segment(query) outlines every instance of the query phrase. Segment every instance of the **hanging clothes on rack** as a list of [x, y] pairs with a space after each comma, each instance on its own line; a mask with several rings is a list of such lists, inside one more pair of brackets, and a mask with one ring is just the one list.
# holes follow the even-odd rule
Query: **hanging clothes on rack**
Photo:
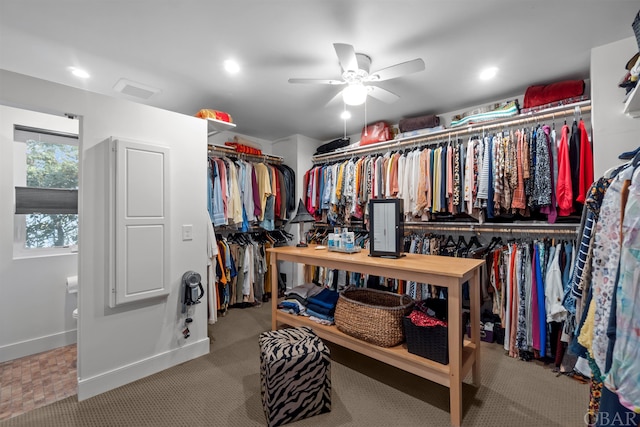
[[272, 284], [267, 281], [269, 265], [265, 248], [277, 245], [286, 245], [293, 236], [280, 230], [262, 232], [244, 233], [232, 233], [225, 236], [217, 235], [218, 249], [217, 282], [218, 294], [221, 298], [217, 304], [216, 308], [224, 313], [229, 308], [243, 308], [256, 306], [265, 300], [265, 296], [271, 289]]
[[249, 230], [252, 225], [257, 225], [272, 231], [275, 227], [275, 220], [287, 220], [295, 209], [295, 172], [285, 164], [275, 165], [262, 162], [251, 162], [241, 158], [233, 159], [227, 156], [218, 156], [210, 155], [208, 173], [208, 208], [212, 223], [216, 226], [230, 226], [245, 232]]
[[591, 390], [589, 404], [589, 420], [595, 422], [598, 418], [602, 396], [607, 396], [604, 405], [620, 408], [624, 411], [637, 412], [640, 407], [640, 396], [637, 379], [640, 375], [640, 345], [640, 340], [636, 331], [640, 329], [640, 322], [635, 314], [639, 305], [638, 299], [637, 254], [640, 250], [640, 244], [637, 240], [638, 216], [637, 208], [640, 198], [637, 190], [640, 178], [637, 166], [639, 162], [635, 160], [609, 171], [593, 185], [585, 202], [589, 210], [583, 233], [583, 241], [580, 256], [576, 262], [571, 294], [565, 296], [565, 305], [575, 299], [576, 312], [583, 310], [576, 328], [577, 338], [573, 345], [576, 352], [588, 360], [591, 371]]
[[[529, 128], [504, 129], [496, 133], [479, 136], [472, 135], [467, 141], [440, 141], [408, 150], [394, 151], [341, 160], [335, 162], [315, 165], [305, 173], [304, 182], [307, 209], [320, 221], [326, 220], [333, 225], [348, 225], [354, 216], [368, 218], [367, 205], [371, 198], [400, 198], [404, 200], [405, 221], [425, 221], [461, 218], [480, 220], [483, 212], [488, 220], [496, 221], [536, 219], [554, 223], [558, 216], [571, 216], [575, 211], [578, 196], [592, 177], [593, 162], [588, 134], [584, 121], [575, 124], [574, 134], [570, 135], [568, 126], [563, 126], [561, 137], [557, 139], [553, 126], [540, 125]], [[579, 173], [573, 177], [572, 144], [578, 146], [578, 139], [584, 139], [575, 167]], [[583, 182], [573, 192], [574, 180]]]
[[208, 215], [206, 219], [207, 229], [207, 297], [208, 313], [207, 318], [209, 324], [214, 324], [217, 320], [217, 309], [218, 305], [216, 287], [216, 267], [218, 252], [218, 247], [212, 222], [210, 220]]
[[617, 331], [614, 335], [614, 342], [609, 348], [607, 359], [608, 370], [605, 379], [605, 387], [616, 394], [621, 405], [637, 414], [640, 410], [640, 361], [640, 291], [637, 273], [640, 269], [640, 258], [637, 254], [640, 250], [640, 186], [640, 169], [636, 168], [626, 192], [627, 201], [623, 211], [622, 226], [622, 241], [620, 257], [620, 267], [615, 289], [612, 314], [614, 319], [609, 321], [609, 327], [608, 334], [611, 338], [610, 329]]

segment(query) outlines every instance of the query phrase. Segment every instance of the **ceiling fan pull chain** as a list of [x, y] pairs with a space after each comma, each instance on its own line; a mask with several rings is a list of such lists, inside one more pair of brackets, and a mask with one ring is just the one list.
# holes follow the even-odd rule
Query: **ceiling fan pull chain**
[[365, 97], [364, 108], [364, 127], [365, 131], [364, 135], [367, 136], [368, 136], [367, 129], [367, 102]]
[[[344, 138], [346, 141], [347, 136], [346, 131], [346, 124], [347, 120], [346, 117], [343, 117], [344, 131]], [[347, 103], [343, 103], [344, 109], [343, 109], [345, 116], [347, 111], [346, 104]]]

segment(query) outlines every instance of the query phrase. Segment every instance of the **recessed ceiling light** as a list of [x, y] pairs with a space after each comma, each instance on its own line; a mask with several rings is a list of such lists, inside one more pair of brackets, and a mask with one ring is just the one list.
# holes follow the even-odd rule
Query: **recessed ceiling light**
[[341, 113], [340, 118], [344, 120], [347, 120], [351, 118], [351, 113], [348, 111], [346, 110]]
[[498, 71], [498, 67], [491, 67], [486, 69], [485, 69], [480, 73], [479, 78], [482, 80], [489, 80], [495, 77]]
[[85, 70], [74, 67], [69, 67], [70, 70], [73, 75], [77, 77], [85, 79], [90, 77], [89, 73], [86, 71]]
[[240, 71], [240, 67], [238, 63], [235, 61], [230, 59], [225, 61], [224, 62], [224, 66], [226, 71], [232, 74], [236, 74]]

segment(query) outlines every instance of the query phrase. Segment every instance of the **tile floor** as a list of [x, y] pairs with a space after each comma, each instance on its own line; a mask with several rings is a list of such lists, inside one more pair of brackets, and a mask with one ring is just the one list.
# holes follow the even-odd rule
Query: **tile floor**
[[0, 363], [0, 420], [4, 420], [68, 397], [77, 394], [76, 344], [75, 344], [5, 362]]

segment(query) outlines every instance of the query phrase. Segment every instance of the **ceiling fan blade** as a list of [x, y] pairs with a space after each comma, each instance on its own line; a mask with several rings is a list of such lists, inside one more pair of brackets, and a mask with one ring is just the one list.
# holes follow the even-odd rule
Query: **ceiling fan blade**
[[382, 81], [392, 79], [416, 72], [423, 71], [425, 68], [425, 62], [419, 58], [413, 60], [397, 64], [377, 71], [369, 75], [365, 80], [374, 82], [377, 81]]
[[314, 84], [338, 85], [345, 84], [345, 82], [340, 80], [326, 79], [318, 79], [298, 78], [290, 78], [288, 81], [289, 83]]
[[358, 71], [358, 66], [357, 59], [354, 47], [350, 44], [334, 43], [334, 48], [336, 52], [338, 59], [343, 71]]
[[342, 93], [343, 91], [341, 90], [334, 95], [325, 105], [327, 107], [329, 107], [335, 105], [339, 103], [342, 104], [343, 102]]
[[368, 90], [368, 95], [369, 95], [377, 99], [386, 103], [392, 103], [396, 101], [401, 97], [387, 90], [377, 86], [367, 86]]

